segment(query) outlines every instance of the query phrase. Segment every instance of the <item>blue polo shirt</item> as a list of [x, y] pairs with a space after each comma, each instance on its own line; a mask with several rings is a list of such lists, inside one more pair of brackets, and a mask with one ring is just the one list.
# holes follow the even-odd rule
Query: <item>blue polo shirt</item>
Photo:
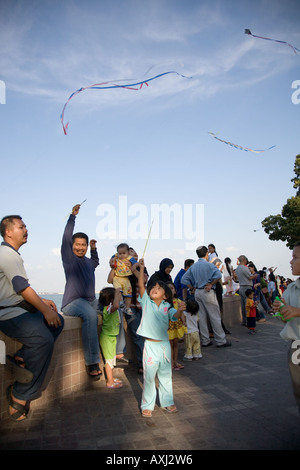
[[[209, 283], [217, 279], [221, 279], [222, 275], [218, 268], [214, 264], [210, 263], [203, 258], [199, 258], [199, 260], [191, 266], [181, 279], [181, 282], [186, 285], [192, 284], [191, 285], [196, 288], [202, 289]], [[213, 287], [215, 290], [215, 285]]]

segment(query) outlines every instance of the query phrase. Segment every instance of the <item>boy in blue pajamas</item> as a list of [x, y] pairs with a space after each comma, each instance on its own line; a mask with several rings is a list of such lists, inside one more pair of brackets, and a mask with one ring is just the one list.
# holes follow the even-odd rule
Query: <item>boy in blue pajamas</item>
[[141, 407], [143, 417], [151, 417], [155, 406], [156, 396], [155, 378], [157, 374], [159, 385], [158, 392], [161, 406], [164, 410], [173, 413], [177, 411], [173, 398], [171, 358], [171, 350], [168, 335], [168, 330], [169, 320], [176, 321], [185, 307], [185, 303], [182, 303], [177, 311], [173, 306], [171, 289], [164, 282], [160, 281], [150, 286], [147, 293], [144, 284], [144, 260], [140, 259], [139, 285], [140, 301], [142, 308], [142, 318], [137, 333], [145, 338], [143, 357], [144, 384]]

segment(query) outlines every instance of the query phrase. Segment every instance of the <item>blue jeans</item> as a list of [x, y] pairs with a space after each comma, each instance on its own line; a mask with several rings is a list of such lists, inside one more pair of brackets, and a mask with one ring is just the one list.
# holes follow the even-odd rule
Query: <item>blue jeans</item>
[[63, 314], [69, 316], [79, 317], [83, 320], [82, 327], [82, 337], [84, 352], [85, 365], [99, 364], [100, 360], [100, 350], [98, 334], [98, 323], [97, 300], [89, 301], [82, 298], [78, 298], [66, 305], [62, 310]]
[[117, 337], [116, 352], [117, 355], [122, 354], [124, 354], [126, 351], [126, 340], [124, 328], [123, 315], [123, 310], [119, 308], [120, 326], [120, 328], [119, 333]]
[[130, 332], [135, 348], [136, 356], [140, 366], [142, 366], [143, 360], [144, 338], [136, 333], [137, 330], [140, 324], [142, 311], [139, 308], [135, 307], [131, 307], [133, 314], [129, 315], [125, 313], [125, 317], [127, 322], [127, 326]]
[[43, 384], [52, 356], [55, 341], [63, 329], [64, 323], [64, 318], [60, 315], [61, 322], [61, 326], [54, 328], [47, 325], [41, 312], [34, 313], [26, 312], [12, 319], [0, 321], [0, 328], [3, 333], [9, 337], [14, 338], [23, 344], [23, 347], [18, 351], [17, 355], [23, 358], [27, 367], [33, 374], [33, 380], [27, 384], [23, 383], [15, 382], [13, 388], [13, 394], [17, 399], [30, 401], [39, 397], [41, 388]]

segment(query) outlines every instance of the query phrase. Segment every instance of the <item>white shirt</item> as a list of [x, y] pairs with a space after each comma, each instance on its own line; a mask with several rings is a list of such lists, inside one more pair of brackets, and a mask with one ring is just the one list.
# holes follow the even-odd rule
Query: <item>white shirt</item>
[[[284, 292], [282, 296], [286, 302], [286, 304], [300, 309], [300, 277], [295, 282], [291, 283], [288, 287]], [[286, 340], [300, 340], [300, 317], [295, 317], [288, 321], [285, 325], [283, 329], [280, 334], [281, 337]]]
[[195, 314], [193, 315], [188, 312], [184, 311], [184, 312], [186, 319], [187, 329], [187, 333], [199, 332], [198, 320], [199, 320], [198, 314]]

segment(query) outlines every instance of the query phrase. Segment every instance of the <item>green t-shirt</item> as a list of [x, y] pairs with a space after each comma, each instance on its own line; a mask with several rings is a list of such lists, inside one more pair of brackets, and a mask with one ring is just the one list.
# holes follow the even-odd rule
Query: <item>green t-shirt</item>
[[105, 306], [103, 310], [103, 320], [101, 333], [112, 336], [116, 336], [119, 334], [120, 324], [120, 320], [119, 311], [117, 310], [111, 313], [112, 304], [108, 305], [110, 306]]

